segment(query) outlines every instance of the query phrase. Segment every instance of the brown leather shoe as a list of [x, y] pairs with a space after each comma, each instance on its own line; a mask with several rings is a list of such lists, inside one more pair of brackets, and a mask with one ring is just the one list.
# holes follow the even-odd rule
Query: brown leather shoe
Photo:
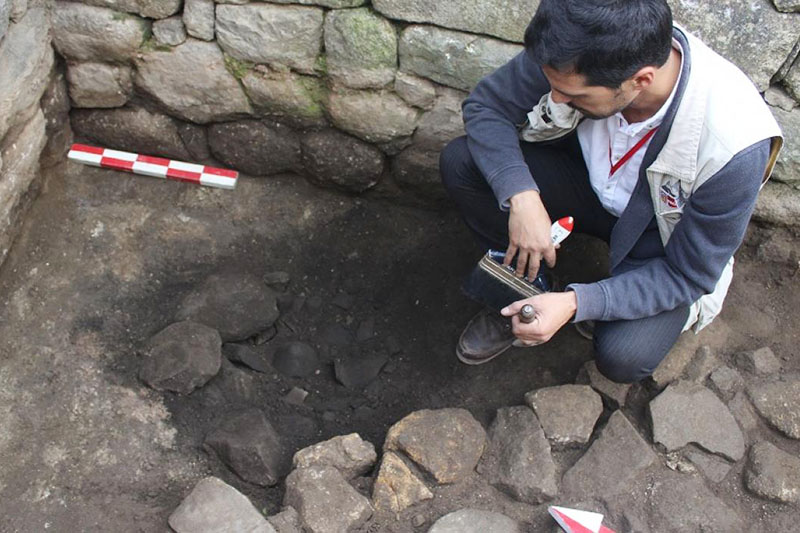
[[456, 354], [459, 360], [466, 364], [477, 365], [485, 363], [493, 359], [511, 347], [516, 338], [512, 332], [510, 319], [502, 316], [498, 312], [491, 309], [485, 308], [473, 317], [465, 328], [460, 337], [456, 349]]

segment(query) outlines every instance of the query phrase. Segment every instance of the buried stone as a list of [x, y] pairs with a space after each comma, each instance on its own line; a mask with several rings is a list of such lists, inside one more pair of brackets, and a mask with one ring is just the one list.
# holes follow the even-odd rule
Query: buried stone
[[293, 458], [293, 467], [298, 468], [307, 468], [313, 466], [333, 466], [348, 480], [367, 473], [372, 467], [377, 459], [377, 455], [372, 444], [361, 439], [358, 434], [354, 433], [343, 436], [338, 436], [328, 440], [308, 447], [298, 451]]
[[287, 469], [286, 462], [279, 436], [262, 412], [256, 409], [251, 409], [233, 416], [227, 420], [216, 430], [210, 433], [205, 439], [204, 446], [207, 452], [215, 452], [222, 461], [244, 480], [262, 486], [276, 485]]
[[254, 350], [248, 346], [234, 343], [225, 343], [222, 348], [224, 355], [232, 362], [243, 365], [251, 369], [261, 373], [269, 373], [274, 370], [264, 358]]
[[316, 350], [311, 346], [305, 343], [297, 341], [293, 341], [285, 343], [277, 349], [273, 357], [272, 366], [282, 374], [288, 377], [294, 377], [299, 378], [306, 377], [314, 373], [319, 368], [319, 361]]
[[376, 378], [389, 359], [388, 353], [383, 352], [375, 352], [361, 355], [353, 354], [345, 357], [337, 358], [334, 362], [335, 375], [337, 380], [346, 387], [351, 388], [363, 388]]

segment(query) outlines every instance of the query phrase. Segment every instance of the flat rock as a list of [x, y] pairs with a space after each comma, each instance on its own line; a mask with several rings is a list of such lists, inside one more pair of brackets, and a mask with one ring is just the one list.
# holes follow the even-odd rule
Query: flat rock
[[172, 324], [151, 338], [143, 351], [143, 359], [139, 373], [140, 379], [156, 390], [167, 390], [183, 394], [189, 394], [195, 389], [204, 385], [219, 372], [221, 365], [221, 340], [218, 332], [202, 324], [188, 321]]
[[763, 347], [756, 350], [737, 353], [736, 360], [737, 367], [743, 371], [752, 374], [762, 376], [773, 374], [780, 370], [780, 362], [770, 347]]
[[244, 480], [262, 486], [271, 486], [277, 484], [286, 469], [284, 454], [278, 434], [260, 410], [250, 409], [227, 418], [218, 429], [211, 432], [204, 441], [204, 447], [208, 452], [212, 451], [232, 470]]
[[208, 131], [210, 148], [213, 155], [222, 162], [245, 173], [258, 176], [277, 174], [300, 169], [300, 141], [298, 135], [285, 125], [257, 120], [244, 120], [212, 125]]
[[185, 161], [190, 159], [191, 155], [187, 149], [179, 132], [177, 122], [167, 115], [151, 112], [142, 108], [122, 108], [120, 109], [74, 109], [71, 114], [72, 127], [76, 134], [84, 138], [92, 140], [104, 147], [149, 155], [166, 157]]
[[584, 367], [591, 387], [607, 399], [612, 407], [620, 408], [625, 406], [627, 395], [631, 388], [631, 384], [621, 384], [608, 379], [598, 370], [595, 360], [590, 360], [585, 363]]
[[483, 462], [481, 472], [492, 485], [519, 501], [532, 504], [538, 504], [553, 498], [558, 494], [556, 467], [551, 455], [550, 445], [536, 416], [527, 406], [517, 406], [499, 409], [495, 419], [489, 430], [489, 446]]
[[277, 533], [303, 533], [302, 523], [299, 515], [293, 507], [288, 506], [280, 512], [267, 518], [267, 521], [271, 524]]
[[[216, 44], [190, 39], [169, 51], [153, 50], [140, 55], [136, 61], [137, 73], [135, 77], [135, 84], [147, 93], [172, 114], [185, 120], [203, 124], [214, 121], [230, 120], [251, 113], [250, 105], [240, 84], [227, 69], [222, 53]], [[197, 65], [203, 65], [203, 76], [196, 76]]]
[[387, 20], [377, 15], [368, 8], [360, 8], [329, 12], [325, 18], [324, 29], [324, 39], [328, 73], [333, 81], [354, 88], [380, 88], [393, 82], [397, 63], [397, 34], [392, 24]]
[[275, 533], [275, 530], [245, 496], [216, 477], [207, 477], [199, 482], [168, 519], [169, 525], [176, 533]]
[[191, 36], [206, 41], [210, 41], [214, 40], [215, 34], [215, 4], [213, 0], [184, 0], [184, 7], [182, 17], [187, 33]]
[[134, 15], [123, 14], [111, 9], [81, 4], [76, 2], [55, 1], [52, 12], [53, 43], [60, 54], [72, 61], [118, 62], [126, 63], [133, 59], [151, 29], [151, 23]]
[[757, 428], [759, 419], [752, 404], [747, 395], [744, 391], [739, 391], [728, 404], [729, 409], [740, 426], [745, 432], [749, 432]]
[[462, 509], [448, 514], [436, 521], [427, 533], [521, 533], [523, 530], [521, 524], [502, 514], [494, 512], [474, 509]]
[[800, 460], [795, 456], [784, 451], [768, 442], [759, 442], [750, 449], [744, 478], [747, 488], [752, 492], [762, 498], [782, 503], [800, 503]]
[[172, 46], [176, 46], [181, 44], [186, 41], [187, 37], [186, 29], [180, 16], [175, 16], [153, 22], [152, 31], [157, 43], [161, 45]]
[[311, 533], [339, 533], [357, 528], [366, 522], [373, 514], [373, 510], [368, 500], [349, 485], [340, 472], [335, 468], [328, 466], [311, 466], [313, 467], [296, 469], [287, 477], [284, 504], [294, 507], [300, 515], [304, 526]]
[[384, 156], [381, 151], [369, 144], [335, 130], [331, 129], [309, 133], [301, 141], [303, 166], [310, 178], [317, 184], [330, 186], [352, 192], [361, 193], [371, 188], [379, 181], [384, 169]]
[[442, 484], [453, 483], [471, 474], [483, 453], [486, 441], [486, 432], [467, 410], [449, 408], [437, 410], [421, 410], [410, 414], [398, 422], [389, 429], [384, 445], [384, 451], [399, 451], [404, 453]]
[[371, 143], [386, 143], [402, 137], [410, 136], [416, 127], [419, 114], [418, 110], [406, 104], [404, 100], [390, 92], [376, 92], [339, 89], [330, 93], [327, 104], [327, 108], [333, 122], [337, 127], [359, 138]]
[[600, 395], [589, 386], [583, 385], [565, 385], [555, 387], [545, 388], [530, 392], [525, 395], [525, 401], [534, 411], [551, 445], [563, 447], [578, 446], [586, 444], [591, 437], [596, 423], [603, 411], [603, 405]]
[[434, 495], [425, 484], [398, 455], [392, 452], [387, 452], [384, 456], [376, 479], [373, 486], [372, 502], [375, 510], [398, 513], [422, 501], [432, 499]]
[[653, 425], [653, 440], [662, 445], [670, 452], [691, 443], [695, 443], [710, 452], [719, 454], [736, 462], [744, 456], [744, 437], [738, 425], [727, 407], [709, 390], [697, 384], [684, 381], [669, 386], [666, 390], [650, 403], [649, 410]]
[[686, 458], [694, 464], [705, 476], [708, 479], [714, 483], [719, 483], [723, 481], [730, 471], [732, 467], [731, 463], [715, 455], [707, 453], [697, 449], [689, 449], [686, 453]]
[[647, 442], [643, 439], [621, 411], [615, 411], [597, 439], [575, 465], [567, 471], [562, 480], [562, 493], [580, 497], [601, 494], [605, 497], [614, 495], [628, 488], [640, 473], [654, 462], [657, 457]]
[[388, 361], [389, 357], [387, 353], [378, 351], [360, 354], [356, 353], [352, 353], [348, 355], [336, 358], [334, 362], [334, 367], [336, 379], [343, 385], [347, 387], [356, 389], [365, 387], [376, 378]]
[[508, 41], [522, 42], [525, 30], [538, 6], [538, 2], [521, 2], [514, 0], [462, 0], [456, 3], [446, 2], [432, 2], [424, 0], [372, 0], [373, 7], [379, 12], [392, 19], [398, 19], [410, 22], [427, 23], [477, 34], [488, 34]]
[[307, 377], [314, 373], [319, 367], [320, 362], [316, 351], [313, 347], [306, 343], [298, 341], [291, 341], [279, 346], [274, 355], [272, 362], [272, 366], [281, 373], [288, 377]]
[[436, 86], [431, 82], [423, 78], [418, 77], [408, 73], [401, 72], [397, 72], [395, 76], [394, 90], [398, 95], [410, 105], [424, 109], [431, 109], [436, 101]]
[[223, 353], [229, 361], [246, 366], [251, 369], [261, 373], [272, 373], [275, 369], [269, 363], [264, 356], [258, 353], [249, 346], [241, 344], [231, 343], [227, 343], [222, 346]]
[[264, 3], [254, 3], [245, 5], [216, 5], [216, 32], [217, 40], [222, 49], [236, 59], [259, 64], [273, 64], [284, 65], [303, 73], [312, 73], [321, 50], [322, 44], [324, 11], [320, 8], [299, 6], [282, 6]]
[[653, 532], [692, 532], [727, 533], [749, 531], [737, 512], [714, 495], [703, 482], [701, 477], [682, 474], [669, 473], [664, 475], [648, 489], [648, 521]]
[[300, 127], [317, 126], [328, 124], [324, 112], [323, 102], [328, 89], [322, 81], [316, 77], [300, 75], [290, 71], [273, 70], [259, 65], [245, 74], [241, 80], [258, 114], [265, 116], [279, 118], [289, 124]]
[[735, 370], [726, 366], [722, 366], [712, 372], [709, 378], [709, 387], [724, 401], [730, 401], [736, 393], [743, 388], [744, 381], [741, 375]]
[[402, 70], [463, 91], [470, 91], [480, 79], [494, 71], [523, 50], [521, 46], [486, 37], [461, 33], [432, 26], [411, 25], [402, 32], [399, 45], [400, 65]]
[[701, 345], [696, 351], [693, 358], [685, 370], [685, 377], [690, 381], [702, 384], [708, 377], [712, 373], [722, 365], [712, 349], [706, 345]]
[[759, 414], [773, 426], [787, 436], [794, 439], [800, 439], [800, 379], [792, 379], [791, 380], [764, 384], [751, 387], [748, 392], [751, 399]]
[[296, 452], [293, 458], [293, 464], [295, 468], [307, 468], [313, 466], [331, 466], [337, 469], [348, 480], [365, 474], [371, 470], [376, 461], [377, 457], [374, 446], [370, 443], [361, 439], [357, 432], [344, 436], [338, 436], [328, 440], [308, 447]]
[[74, 107], [83, 108], [108, 108], [121, 107], [129, 100], [133, 89], [131, 69], [126, 66], [112, 65], [90, 62], [68, 65], [67, 74], [70, 98]]
[[191, 318], [218, 330], [223, 340], [227, 342], [246, 339], [271, 326], [279, 318], [275, 293], [264, 285], [258, 277], [248, 274], [236, 275], [211, 275], [183, 299], [178, 314], [181, 319]]

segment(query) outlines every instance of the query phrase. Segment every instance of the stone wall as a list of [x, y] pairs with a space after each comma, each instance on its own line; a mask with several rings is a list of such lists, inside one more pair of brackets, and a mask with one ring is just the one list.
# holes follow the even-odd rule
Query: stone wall
[[41, 190], [43, 183], [42, 174], [62, 160], [70, 139], [68, 119], [68, 100], [62, 66], [58, 64], [51, 45], [49, 10], [45, 0], [0, 0], [0, 264], [4, 261], [29, 205]]

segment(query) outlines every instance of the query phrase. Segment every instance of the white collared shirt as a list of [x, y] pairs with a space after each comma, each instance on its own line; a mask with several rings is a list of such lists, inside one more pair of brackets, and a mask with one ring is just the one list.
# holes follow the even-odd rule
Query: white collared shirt
[[[626, 208], [638, 180], [639, 172], [644, 155], [652, 139], [648, 140], [630, 159], [610, 177], [612, 162], [616, 163], [642, 139], [651, 130], [658, 127], [662, 122], [667, 110], [674, 99], [680, 80], [680, 74], [669, 97], [662, 107], [650, 118], [642, 122], [629, 124], [621, 112], [605, 119], [596, 120], [586, 119], [577, 128], [579, 140], [589, 175], [592, 187], [604, 208], [618, 218]], [[679, 43], [673, 40], [673, 47], [681, 53], [681, 73], [683, 65], [683, 51]]]

